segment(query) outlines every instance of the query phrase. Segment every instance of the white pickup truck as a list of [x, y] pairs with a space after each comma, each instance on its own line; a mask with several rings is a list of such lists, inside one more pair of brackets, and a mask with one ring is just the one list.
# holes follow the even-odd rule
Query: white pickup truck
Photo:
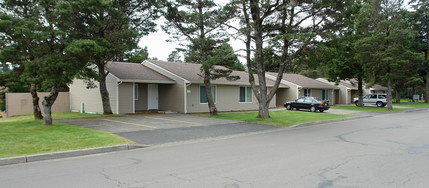
[[[387, 95], [385, 94], [368, 94], [363, 97], [363, 104], [370, 104], [377, 105], [377, 107], [385, 107], [387, 103]], [[354, 98], [354, 102], [358, 107], [358, 98]]]

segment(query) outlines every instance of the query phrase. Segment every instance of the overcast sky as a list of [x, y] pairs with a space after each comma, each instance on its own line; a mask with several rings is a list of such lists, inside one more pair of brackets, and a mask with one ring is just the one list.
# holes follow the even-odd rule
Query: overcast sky
[[[141, 38], [139, 43], [139, 47], [143, 48], [143, 47], [147, 46], [150, 58], [156, 57], [160, 60], [166, 61], [168, 57], [169, 54], [174, 50], [179, 47], [178, 42], [168, 42], [165, 40], [169, 39], [169, 35], [164, 32], [161, 28], [161, 25], [165, 24], [164, 23], [164, 19], [162, 18], [156, 21], [157, 25], [158, 24], [156, 28], [157, 28], [157, 32], [149, 34], [149, 35]], [[233, 41], [229, 43], [233, 46], [234, 50], [240, 49], [241, 48], [239, 42], [235, 41]], [[229, 0], [214, 0], [215, 3], [222, 5], [226, 4]], [[182, 61], [183, 59], [183, 54], [182, 56]]]
[[[166, 42], [167, 39], [169, 39], [169, 35], [164, 32], [161, 28], [160, 25], [164, 24], [164, 22], [162, 18], [158, 20], [157, 21], [157, 32], [149, 34], [149, 35], [141, 38], [139, 44], [140, 48], [147, 46], [149, 53], [149, 57], [152, 58], [156, 57], [160, 60], [166, 61], [169, 54], [178, 47], [180, 47], [177, 42]], [[229, 42], [236, 51], [240, 49], [245, 49], [244, 44], [240, 41], [230, 39], [230, 42]], [[214, 0], [216, 3], [221, 4], [225, 4], [229, 0]], [[405, 0], [403, 5], [407, 5], [410, 0]], [[183, 55], [182, 58], [183, 60]]]

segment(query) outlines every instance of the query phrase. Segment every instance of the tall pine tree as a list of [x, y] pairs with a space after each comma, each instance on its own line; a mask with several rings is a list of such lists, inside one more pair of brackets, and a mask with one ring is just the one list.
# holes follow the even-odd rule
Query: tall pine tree
[[185, 41], [186, 53], [185, 61], [201, 64], [201, 71], [204, 82], [210, 115], [217, 115], [217, 109], [212, 96], [211, 87], [211, 81], [225, 76], [228, 79], [236, 79], [236, 77], [229, 76], [232, 70], [216, 69], [215, 65], [219, 65], [223, 60], [219, 54], [220, 50], [225, 49], [221, 46], [227, 41], [227, 35], [222, 32], [223, 26], [226, 23], [233, 17], [235, 10], [228, 7], [221, 7], [217, 5], [211, 0], [180, 0], [178, 1], [170, 1], [168, 4], [168, 9], [165, 15], [167, 21], [163, 27], [163, 30], [170, 34], [173, 39], [179, 41]]

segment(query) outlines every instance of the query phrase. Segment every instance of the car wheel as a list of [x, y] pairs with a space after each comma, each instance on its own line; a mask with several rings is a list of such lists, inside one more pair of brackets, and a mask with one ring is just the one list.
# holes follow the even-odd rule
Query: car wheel
[[324, 112], [324, 110], [319, 110], [320, 112]]
[[299, 111], [300, 109], [299, 108], [295, 108], [295, 110]]
[[377, 107], [383, 107], [383, 103], [382, 102], [378, 102], [376, 103]]
[[316, 108], [313, 106], [311, 106], [310, 111], [312, 112], [316, 112]]
[[292, 110], [291, 105], [288, 104], [286, 107], [287, 110]]

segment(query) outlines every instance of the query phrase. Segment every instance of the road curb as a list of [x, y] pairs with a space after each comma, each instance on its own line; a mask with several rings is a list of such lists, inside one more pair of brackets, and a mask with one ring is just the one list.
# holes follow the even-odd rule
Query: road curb
[[120, 145], [100, 147], [84, 149], [76, 150], [65, 151], [50, 153], [39, 154], [24, 156], [13, 157], [7, 158], [1, 158], [0, 161], [0, 166], [15, 164], [32, 162], [39, 161], [57, 159], [73, 157], [88, 155], [111, 152], [127, 150], [143, 148], [147, 147], [149, 146], [143, 145], [131, 144], [127, 144], [125, 145]]
[[422, 111], [425, 111], [429, 109], [426, 108], [418, 108], [414, 109], [401, 112], [403, 113], [412, 112]]
[[357, 117], [353, 117], [337, 119], [326, 120], [310, 122], [306, 123], [302, 123], [294, 125], [288, 128], [296, 128], [301, 127], [314, 125], [327, 123], [336, 122], [351, 120], [367, 118], [372, 117], [374, 116], [355, 116]]

